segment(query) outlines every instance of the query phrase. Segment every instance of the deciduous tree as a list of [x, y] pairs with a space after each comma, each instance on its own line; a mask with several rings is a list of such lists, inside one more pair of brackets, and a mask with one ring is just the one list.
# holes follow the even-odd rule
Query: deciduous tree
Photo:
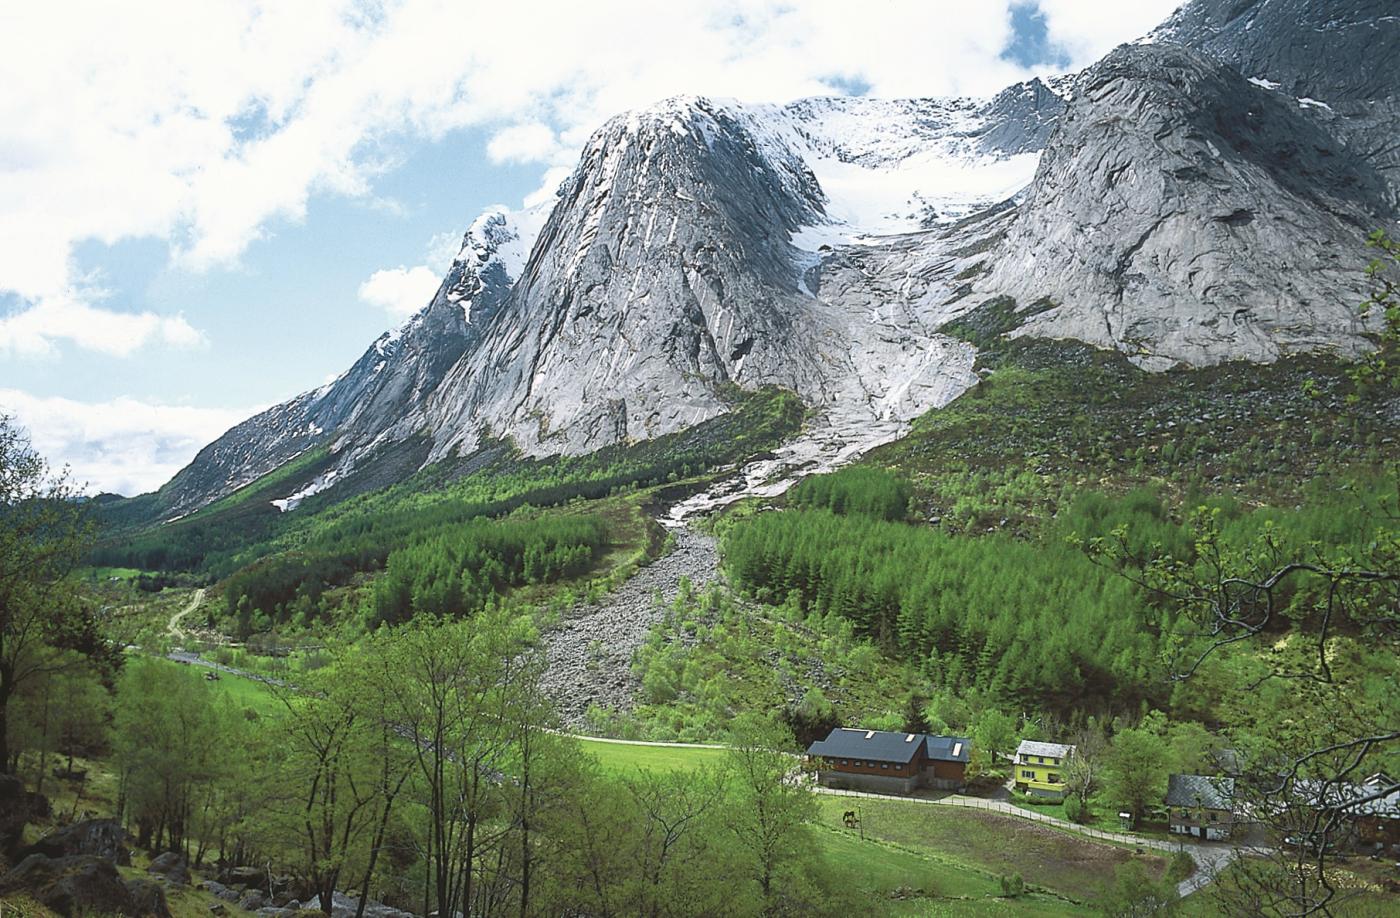
[[0, 413], [0, 769], [10, 770], [15, 764], [9, 750], [8, 716], [11, 702], [24, 683], [63, 664], [63, 658], [42, 652], [45, 642], [65, 628], [67, 619], [82, 615], [68, 577], [82, 559], [91, 542], [93, 528], [77, 499], [80, 492], [65, 472], [53, 474], [45, 460], [32, 447], [27, 435], [10, 417]]
[[1154, 732], [1141, 728], [1131, 728], [1119, 732], [1114, 738], [1105, 760], [1104, 774], [1107, 794], [1117, 804], [1125, 808], [1136, 824], [1148, 806], [1159, 804], [1163, 801], [1167, 784], [1169, 755], [1165, 741]]

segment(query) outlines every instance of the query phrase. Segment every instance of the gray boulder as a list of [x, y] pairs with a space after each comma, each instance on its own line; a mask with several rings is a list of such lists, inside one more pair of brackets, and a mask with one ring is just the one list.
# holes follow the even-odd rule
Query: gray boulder
[[138, 913], [153, 918], [171, 918], [171, 913], [169, 908], [164, 886], [155, 880], [139, 879], [126, 880], [125, 884]]
[[234, 866], [221, 871], [220, 876], [225, 884], [266, 889], [268, 877], [266, 870], [255, 866]]
[[62, 916], [84, 914], [118, 914], [138, 918], [145, 913], [136, 902], [111, 861], [88, 855], [49, 858], [41, 854], [32, 854], [0, 878], [0, 896], [23, 892]]
[[83, 854], [106, 858], [121, 866], [130, 865], [130, 851], [124, 846], [128, 834], [118, 821], [111, 819], [82, 820], [56, 830], [21, 852], [21, 857], [31, 854], [40, 854], [52, 858]]
[[190, 881], [190, 876], [187, 864], [183, 856], [177, 852], [166, 852], [153, 859], [148, 867], [148, 873], [162, 877], [169, 883], [176, 885], [188, 885]]

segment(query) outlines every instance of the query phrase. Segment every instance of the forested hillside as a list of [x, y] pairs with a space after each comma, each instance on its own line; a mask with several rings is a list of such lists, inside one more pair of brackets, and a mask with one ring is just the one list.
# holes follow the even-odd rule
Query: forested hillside
[[[414, 608], [460, 611], [477, 609], [511, 588], [584, 575], [613, 548], [629, 556], [631, 565], [653, 553], [658, 537], [648, 529], [642, 507], [655, 501], [657, 488], [672, 488], [678, 495], [702, 488], [724, 467], [779, 443], [800, 425], [804, 407], [789, 393], [769, 388], [756, 393], [735, 393], [735, 411], [679, 434], [631, 447], [617, 447], [577, 458], [523, 459], [502, 445], [460, 460], [433, 465], [403, 483], [363, 493], [327, 490], [282, 513], [270, 500], [320, 473], [326, 462], [323, 451], [315, 451], [187, 518], [128, 535], [112, 524], [89, 558], [92, 566], [140, 571], [138, 581], [156, 590], [169, 583], [222, 585], [223, 610], [213, 617], [241, 640], [254, 633], [329, 625], [345, 614], [368, 626], [404, 618]], [[601, 508], [585, 526], [568, 507], [577, 501]], [[373, 594], [345, 589], [387, 571]], [[105, 522], [121, 510], [103, 503], [97, 513]]]

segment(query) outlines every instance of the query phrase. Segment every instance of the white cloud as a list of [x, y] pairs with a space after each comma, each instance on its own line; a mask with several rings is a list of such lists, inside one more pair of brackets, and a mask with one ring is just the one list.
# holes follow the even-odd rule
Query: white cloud
[[1065, 48], [1076, 68], [1089, 65], [1120, 44], [1140, 38], [1161, 23], [1182, 4], [1182, 0], [1039, 0], [1039, 7], [1044, 14], [1050, 41]]
[[90, 493], [108, 491], [130, 495], [155, 489], [188, 463], [201, 447], [253, 412], [241, 409], [227, 410], [147, 403], [124, 396], [102, 402], [83, 402], [55, 397], [37, 397], [16, 389], [0, 389], [0, 412], [13, 414], [19, 423], [30, 431], [33, 447], [55, 467], [70, 466], [77, 482], [88, 486]]
[[117, 356], [127, 356], [147, 344], [158, 343], [181, 348], [197, 347], [207, 343], [202, 333], [190, 325], [182, 315], [164, 316], [147, 311], [136, 313], [121, 312], [95, 307], [77, 296], [61, 295], [45, 298], [31, 307], [8, 316], [0, 316], [0, 354], [48, 355], [54, 352], [56, 342], [65, 340], [85, 349]]
[[359, 286], [358, 295], [365, 302], [383, 309], [396, 321], [400, 321], [414, 314], [428, 303], [436, 292], [441, 282], [439, 274], [425, 264], [410, 268], [400, 267], [377, 270]]
[[533, 192], [526, 196], [523, 202], [523, 206], [528, 208], [548, 201], [554, 198], [558, 192], [560, 185], [572, 174], [572, 168], [568, 166], [554, 166], [546, 171], [539, 187]]
[[497, 132], [488, 143], [487, 152], [490, 159], [495, 163], [547, 161], [559, 153], [559, 145], [554, 131], [548, 126], [537, 121], [509, 126]]

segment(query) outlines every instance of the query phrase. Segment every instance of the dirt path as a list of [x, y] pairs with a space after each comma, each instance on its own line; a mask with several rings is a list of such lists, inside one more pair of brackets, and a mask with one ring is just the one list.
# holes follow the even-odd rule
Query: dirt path
[[677, 542], [675, 550], [649, 564], [598, 603], [577, 605], [566, 613], [558, 626], [543, 635], [548, 665], [542, 683], [545, 692], [555, 700], [564, 727], [576, 730], [585, 726], [585, 715], [590, 704], [623, 711], [631, 709], [641, 684], [631, 672], [632, 657], [676, 595], [683, 577], [698, 589], [719, 578], [717, 546], [713, 538], [683, 526], [674, 530]]
[[206, 594], [205, 588], [200, 588], [195, 591], [188, 605], [172, 615], [167, 626], [167, 632], [174, 640], [183, 641], [187, 637], [187, 633], [179, 627], [180, 621], [186, 616], [196, 610], [203, 601]]

